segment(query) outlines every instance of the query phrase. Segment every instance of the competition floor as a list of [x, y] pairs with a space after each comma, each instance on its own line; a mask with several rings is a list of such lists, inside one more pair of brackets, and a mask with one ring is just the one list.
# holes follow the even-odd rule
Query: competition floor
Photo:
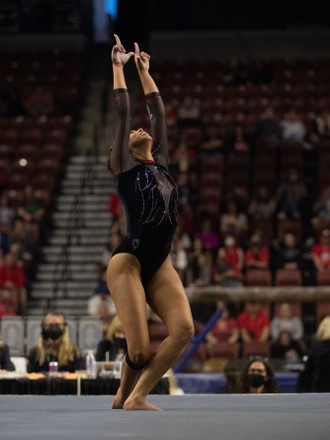
[[0, 396], [0, 440], [7, 440], [56, 440], [83, 440], [87, 439], [100, 440], [134, 439], [153, 440], [169, 439], [178, 440], [194, 439], [211, 440], [315, 440], [330, 440], [330, 394], [290, 394], [254, 396], [250, 395], [185, 395], [181, 396], [157, 395], [150, 396], [150, 401], [164, 409], [158, 412], [111, 410], [112, 396]]

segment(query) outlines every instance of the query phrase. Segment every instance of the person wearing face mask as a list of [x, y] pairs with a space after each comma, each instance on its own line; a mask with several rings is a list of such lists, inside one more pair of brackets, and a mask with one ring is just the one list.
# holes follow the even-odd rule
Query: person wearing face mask
[[274, 393], [278, 393], [280, 390], [274, 375], [273, 371], [266, 361], [262, 359], [252, 359], [246, 364], [241, 373], [241, 377], [239, 383], [238, 392], [241, 393], [253, 394]]
[[122, 360], [127, 352], [127, 344], [125, 335], [123, 327], [120, 319], [117, 314], [111, 321], [106, 331], [105, 338], [98, 343], [96, 355], [96, 360], [101, 362], [107, 360], [111, 361], [118, 360]]
[[31, 349], [28, 356], [28, 361], [27, 370], [29, 373], [34, 372], [49, 372], [49, 362], [58, 362], [58, 371], [73, 372], [79, 369], [79, 365], [80, 355], [78, 347], [70, 340], [67, 325], [65, 321], [65, 317], [61, 314], [53, 313], [48, 313], [42, 321], [41, 335], [36, 346]]

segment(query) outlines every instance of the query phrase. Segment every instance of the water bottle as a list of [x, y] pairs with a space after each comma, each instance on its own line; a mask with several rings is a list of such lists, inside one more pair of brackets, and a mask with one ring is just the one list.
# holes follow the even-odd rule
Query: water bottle
[[97, 372], [97, 366], [95, 358], [93, 351], [89, 350], [87, 355], [86, 358], [86, 367], [87, 377], [92, 378], [96, 378]]

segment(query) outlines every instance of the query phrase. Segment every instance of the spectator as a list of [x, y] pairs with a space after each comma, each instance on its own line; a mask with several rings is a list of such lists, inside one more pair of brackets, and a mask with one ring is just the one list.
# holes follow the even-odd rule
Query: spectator
[[266, 186], [260, 185], [257, 189], [250, 202], [248, 208], [248, 213], [251, 218], [251, 222], [256, 226], [261, 222], [271, 222], [276, 209], [276, 200], [269, 194], [269, 190]]
[[0, 339], [0, 372], [1, 370], [14, 371], [15, 367], [10, 358], [10, 350], [8, 346]]
[[232, 154], [238, 153], [245, 152], [249, 151], [249, 144], [247, 138], [247, 137], [242, 126], [238, 124], [234, 129], [233, 133], [229, 136], [228, 140], [228, 144], [230, 148], [230, 152], [234, 153]]
[[245, 252], [245, 265], [246, 269], [252, 269], [265, 270], [269, 269], [270, 255], [268, 247], [263, 246], [260, 234], [254, 233], [251, 237], [248, 249]]
[[312, 139], [315, 143], [321, 139], [325, 139], [330, 137], [330, 112], [327, 108], [325, 110], [315, 115], [314, 122], [313, 132], [312, 135]]
[[0, 198], [0, 226], [1, 230], [5, 232], [9, 232], [11, 226], [14, 220], [15, 216], [15, 212], [14, 208], [10, 206], [10, 204], [8, 196], [6, 193], [3, 193]]
[[198, 157], [210, 156], [222, 154], [226, 154], [226, 149], [223, 136], [219, 134], [216, 126], [212, 125], [208, 125], [205, 129], [204, 137], [201, 144], [198, 148]]
[[226, 204], [225, 210], [223, 214], [221, 215], [220, 220], [220, 231], [222, 235], [230, 234], [234, 234], [235, 236], [239, 236], [243, 235], [244, 236], [248, 228], [248, 219], [245, 213], [239, 211], [237, 203], [233, 200], [228, 200]]
[[305, 364], [305, 368], [300, 379], [301, 392], [330, 392], [330, 377], [329, 373], [330, 369], [330, 316], [326, 316], [321, 322], [318, 327], [315, 337], [310, 346], [307, 352], [307, 360]]
[[26, 281], [25, 271], [23, 265], [21, 261], [17, 260], [17, 256], [12, 252], [8, 252], [5, 256], [3, 260], [0, 264], [0, 289], [7, 289], [13, 292], [17, 290], [18, 297], [16, 302], [17, 306], [18, 312], [24, 313], [27, 305], [27, 294], [25, 285]]
[[257, 125], [256, 134], [257, 139], [273, 139], [279, 143], [282, 139], [282, 131], [280, 123], [276, 117], [274, 111], [271, 107], [267, 107], [262, 115], [260, 120]]
[[213, 280], [214, 284], [219, 285], [223, 287], [243, 287], [243, 276], [241, 270], [236, 270], [232, 263], [228, 259], [227, 255], [223, 248], [217, 252], [216, 262], [213, 273]]
[[16, 289], [0, 289], [0, 320], [2, 316], [13, 316], [17, 314], [17, 299], [18, 295]]
[[105, 269], [102, 274], [102, 276], [97, 287], [96, 286], [95, 292], [91, 298], [88, 300], [87, 307], [89, 316], [94, 316], [102, 318], [102, 319], [112, 317], [116, 314], [116, 309], [113, 301], [110, 295], [109, 290], [107, 284], [107, 270]]
[[313, 211], [312, 224], [315, 231], [319, 232], [320, 230], [325, 228], [325, 226], [330, 225], [330, 187], [328, 186], [322, 190], [321, 195], [317, 199], [313, 207]]
[[187, 252], [184, 247], [183, 241], [181, 240], [180, 240], [179, 236], [175, 234], [173, 238], [173, 240], [170, 254], [172, 259], [173, 265], [177, 271], [183, 283], [185, 284], [187, 265], [188, 267], [188, 256]]
[[301, 363], [304, 353], [302, 346], [298, 341], [293, 339], [290, 331], [285, 330], [281, 330], [278, 336], [271, 344], [271, 357], [276, 359], [280, 359], [284, 361], [288, 364], [292, 364]]
[[237, 276], [241, 277], [243, 276], [244, 258], [244, 253], [242, 249], [238, 246], [234, 235], [228, 234], [225, 238], [224, 242], [224, 246], [220, 248], [218, 252], [225, 255], [228, 262], [235, 272]]
[[305, 138], [306, 134], [306, 128], [304, 124], [295, 111], [293, 110], [285, 113], [284, 118], [281, 122], [282, 135], [284, 140], [295, 140], [303, 142]]
[[319, 243], [314, 244], [311, 249], [311, 254], [313, 262], [317, 271], [320, 272], [330, 268], [330, 230], [326, 229], [321, 232], [320, 236]]
[[239, 314], [237, 318], [238, 325], [243, 343], [253, 341], [264, 342], [268, 341], [270, 332], [270, 320], [268, 315], [264, 312], [263, 312], [260, 304], [255, 302], [247, 302], [245, 305], [244, 311]]
[[182, 128], [183, 127], [195, 127], [201, 125], [201, 109], [199, 103], [189, 95], [186, 95], [179, 104], [177, 108], [177, 118], [178, 126]]
[[296, 270], [301, 270], [302, 264], [302, 252], [301, 248], [297, 244], [297, 240], [294, 234], [290, 232], [286, 232], [283, 237], [282, 241], [280, 242], [276, 257], [276, 265], [277, 269]]
[[279, 187], [277, 193], [277, 197], [279, 205], [279, 209], [278, 218], [282, 219], [289, 218], [294, 219], [298, 219], [301, 217], [303, 205], [305, 201], [307, 193], [305, 184], [302, 179], [297, 170], [294, 167], [289, 169], [284, 181]]
[[228, 342], [232, 344], [238, 342], [239, 336], [239, 331], [237, 325], [236, 320], [230, 313], [226, 305], [222, 302], [218, 302], [217, 307], [222, 310], [222, 314], [210, 331], [207, 333], [206, 338], [208, 351], [210, 351], [214, 345], [215, 345], [219, 342]]
[[201, 223], [201, 225], [200, 230], [196, 230], [195, 237], [200, 238], [203, 244], [204, 248], [212, 253], [212, 255], [215, 255], [216, 251], [219, 247], [220, 243], [220, 239], [219, 235], [215, 232], [215, 229], [212, 220], [209, 218], [204, 218]]
[[123, 327], [118, 315], [115, 315], [111, 321], [106, 331], [105, 339], [101, 340], [97, 345], [96, 360], [99, 361], [104, 361], [108, 360], [112, 361], [117, 360], [122, 360], [127, 350], [127, 344], [125, 336]]
[[17, 209], [17, 214], [18, 218], [22, 219], [26, 223], [30, 223], [34, 222], [35, 223], [40, 224], [44, 216], [45, 212], [44, 204], [41, 199], [35, 197], [32, 185], [26, 185], [23, 192], [23, 200], [21, 204]]
[[28, 362], [27, 369], [29, 373], [34, 372], [49, 372], [49, 362], [57, 362], [59, 371], [73, 372], [79, 369], [79, 365], [80, 355], [78, 347], [70, 340], [67, 324], [63, 315], [58, 313], [49, 313], [42, 319], [42, 326], [41, 335], [36, 346], [31, 349], [28, 355]]
[[110, 258], [111, 257], [113, 252], [121, 242], [121, 235], [117, 232], [113, 232], [109, 234], [108, 241], [102, 252], [100, 262], [100, 268], [102, 272], [106, 269], [108, 263]]
[[279, 389], [274, 373], [272, 369], [266, 361], [261, 359], [255, 358], [257, 359], [250, 360], [242, 370], [241, 375], [239, 390], [240, 393], [254, 394], [273, 393], [278, 393]]
[[277, 339], [282, 331], [286, 331], [290, 332], [293, 340], [297, 341], [301, 341], [304, 335], [304, 331], [303, 324], [301, 318], [297, 316], [293, 316], [292, 311], [292, 306], [288, 303], [281, 303], [278, 310], [278, 314], [274, 316], [271, 322], [271, 337], [274, 342]]

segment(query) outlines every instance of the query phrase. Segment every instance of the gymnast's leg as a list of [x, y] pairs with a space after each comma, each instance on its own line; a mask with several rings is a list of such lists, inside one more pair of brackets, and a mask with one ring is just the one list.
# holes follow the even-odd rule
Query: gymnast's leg
[[139, 377], [133, 390], [123, 405], [125, 410], [158, 410], [158, 408], [147, 402], [147, 396], [153, 387], [172, 366], [182, 354], [187, 344], [194, 334], [194, 327], [189, 302], [180, 279], [171, 261], [169, 256], [148, 285], [147, 290], [147, 299], [149, 304], [162, 320], [168, 329], [169, 335], [160, 345], [155, 353], [151, 355], [145, 368]]
[[108, 264], [107, 279], [110, 292], [116, 306], [117, 313], [122, 323], [127, 341], [128, 350], [127, 357], [122, 361], [122, 366], [120, 386], [113, 402], [112, 409], [122, 409], [124, 403], [131, 391], [138, 377], [145, 366], [149, 352], [149, 338], [147, 320], [147, 314], [145, 293], [140, 278], [140, 265], [137, 259], [133, 255], [125, 253], [121, 253], [113, 256]]

